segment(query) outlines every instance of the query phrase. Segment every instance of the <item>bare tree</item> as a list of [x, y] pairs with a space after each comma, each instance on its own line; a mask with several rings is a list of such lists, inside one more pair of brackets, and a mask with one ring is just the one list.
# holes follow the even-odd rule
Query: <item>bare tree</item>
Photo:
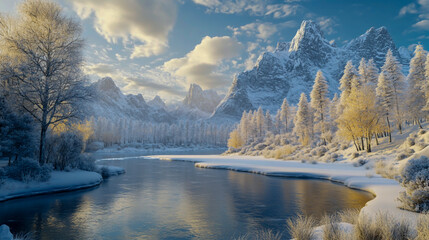
[[81, 73], [83, 41], [81, 37], [81, 25], [73, 19], [63, 15], [62, 9], [58, 4], [42, 0], [28, 0], [19, 5], [18, 16], [0, 16], [0, 75], [3, 81], [3, 85], [19, 107], [30, 114], [40, 125], [39, 161], [42, 165], [45, 161], [45, 149], [46, 135], [49, 128], [58, 123], [77, 116], [78, 110], [76, 103], [87, 95], [83, 87], [84, 79]]

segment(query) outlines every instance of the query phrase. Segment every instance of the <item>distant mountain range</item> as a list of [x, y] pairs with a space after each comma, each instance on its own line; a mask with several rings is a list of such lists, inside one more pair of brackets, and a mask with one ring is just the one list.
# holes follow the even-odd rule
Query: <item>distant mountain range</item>
[[211, 118], [212, 120], [223, 119], [238, 120], [244, 111], [255, 109], [261, 107], [274, 113], [279, 109], [285, 96], [291, 104], [297, 104], [301, 92], [310, 94], [317, 70], [321, 70], [326, 78], [328, 83], [331, 96], [338, 91], [339, 82], [345, 65], [348, 60], [352, 60], [357, 68], [360, 58], [373, 59], [378, 67], [382, 67], [387, 49], [391, 49], [393, 53], [404, 66], [405, 71], [412, 55], [411, 50], [406, 48], [397, 49], [393, 40], [385, 27], [371, 28], [363, 34], [342, 47], [338, 47], [326, 39], [319, 25], [312, 21], [303, 21], [294, 38], [289, 42], [278, 42], [275, 52], [266, 52], [260, 56], [253, 69], [239, 73], [234, 79], [228, 93], [216, 109]]
[[112, 78], [108, 77], [101, 79], [89, 86], [94, 94], [94, 99], [87, 104], [84, 108], [86, 117], [101, 117], [112, 120], [121, 118], [135, 120], [171, 123], [180, 120], [198, 120], [207, 119], [211, 115], [215, 108], [219, 103], [223, 96], [219, 96], [214, 90], [203, 90], [196, 84], [191, 85], [187, 95], [181, 103], [171, 106], [167, 106], [163, 100], [159, 96], [155, 96], [152, 100], [146, 102], [141, 94], [135, 95], [130, 94], [128, 95], [123, 94], [117, 86]]

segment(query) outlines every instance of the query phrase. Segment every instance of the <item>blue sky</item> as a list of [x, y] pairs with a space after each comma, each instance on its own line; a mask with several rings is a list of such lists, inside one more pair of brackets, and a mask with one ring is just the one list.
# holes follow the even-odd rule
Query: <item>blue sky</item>
[[[252, 67], [262, 52], [273, 50], [278, 41], [291, 41], [302, 20], [311, 19], [320, 24], [328, 40], [333, 40], [340, 46], [363, 33], [371, 27], [386, 26], [398, 46], [406, 46], [420, 42], [424, 46], [429, 47], [429, 0], [406, 1], [394, 0], [340, 0], [285, 0], [281, 1], [267, 0], [52, 0], [63, 6], [66, 14], [72, 16], [81, 21], [84, 30], [83, 35], [86, 41], [85, 56], [85, 72], [93, 80], [109, 75], [125, 93], [142, 93], [145, 99], [149, 100], [157, 95], [168, 101], [174, 101], [182, 99], [191, 83], [197, 83], [205, 89], [212, 88], [222, 93], [226, 92], [232, 81], [234, 74]], [[16, 6], [21, 0], [0, 0], [0, 12], [12, 14], [16, 11]]]

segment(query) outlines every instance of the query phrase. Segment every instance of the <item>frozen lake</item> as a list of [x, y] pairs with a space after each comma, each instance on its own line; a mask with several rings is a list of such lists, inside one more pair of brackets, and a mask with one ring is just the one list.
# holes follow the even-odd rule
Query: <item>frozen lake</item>
[[174, 162], [135, 158], [123, 160], [106, 161], [102, 163], [126, 168], [127, 174], [111, 178], [98, 187], [82, 191], [40, 196], [9, 201], [0, 203], [0, 223], [9, 225], [13, 233], [30, 231], [35, 239], [230, 239], [255, 230], [264, 229], [271, 229], [277, 232], [285, 232], [283, 236], [287, 239], [286, 219], [301, 214], [320, 216], [326, 212], [330, 213], [349, 208], [361, 208], [373, 197], [368, 193], [351, 189], [338, 184], [320, 180], [271, 177], [254, 174], [221, 170], [196, 168], [190, 162]]

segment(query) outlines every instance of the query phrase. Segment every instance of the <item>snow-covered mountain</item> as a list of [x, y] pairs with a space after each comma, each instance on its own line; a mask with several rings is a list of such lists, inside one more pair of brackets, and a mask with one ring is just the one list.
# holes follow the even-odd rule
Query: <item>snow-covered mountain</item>
[[174, 106], [170, 107], [170, 114], [174, 116], [178, 119], [185, 120], [198, 120], [205, 119], [209, 118], [214, 111], [216, 107], [222, 99], [224, 97], [219, 95], [213, 90], [203, 90], [199, 85], [195, 84], [191, 84], [186, 96], [182, 102]]
[[164, 110], [166, 109], [166, 105], [164, 101], [159, 97], [161, 96], [156, 95], [153, 99], [148, 102], [148, 105], [151, 106], [155, 108], [164, 109]]
[[165, 109], [166, 108], [159, 107], [161, 104], [156, 97], [150, 102], [154, 104], [147, 104], [141, 94], [135, 95], [130, 94], [128, 95], [124, 95], [111, 78], [107, 77], [101, 79], [90, 86], [94, 94], [94, 100], [89, 102], [85, 108], [85, 113], [87, 117], [103, 117], [111, 120], [121, 118], [146, 121], [167, 122], [171, 122], [175, 120]]
[[279, 42], [275, 51], [263, 53], [252, 70], [242, 72], [235, 76], [229, 91], [214, 112], [211, 119], [225, 119], [238, 120], [245, 110], [257, 109], [260, 105], [264, 110], [269, 110], [273, 113], [277, 112], [285, 96], [291, 104], [297, 104], [301, 92], [310, 94], [316, 73], [320, 68], [328, 82], [331, 96], [338, 91], [339, 80], [347, 60], [352, 60], [357, 68], [361, 58], [369, 59], [373, 58], [378, 68], [383, 65], [385, 55], [388, 49], [392, 49], [394, 55], [404, 64], [408, 63], [410, 59], [403, 59], [386, 28], [382, 27], [377, 29], [372, 28], [362, 35], [351, 41], [345, 46], [337, 47], [326, 39], [319, 25], [311, 21], [303, 21], [292, 42]]
[[210, 89], [208, 90], [202, 90], [202, 89], [199, 85], [195, 84], [191, 84], [187, 94], [183, 102], [184, 105], [190, 108], [196, 108], [204, 112], [211, 113], [213, 112], [219, 103], [222, 99], [222, 97], [218, 95], [215, 91]]

